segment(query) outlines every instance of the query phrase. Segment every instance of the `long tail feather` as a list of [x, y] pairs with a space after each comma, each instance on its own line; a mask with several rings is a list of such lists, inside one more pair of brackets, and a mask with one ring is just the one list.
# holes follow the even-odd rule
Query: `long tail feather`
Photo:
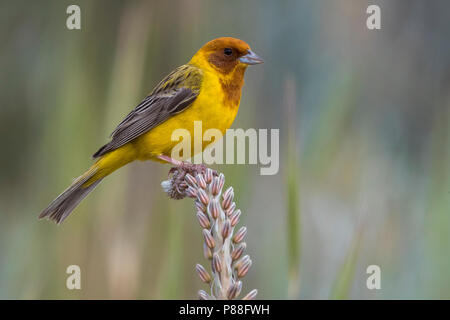
[[39, 216], [39, 219], [46, 218], [54, 221], [59, 224], [66, 219], [69, 215], [82, 200], [100, 183], [102, 179], [98, 179], [98, 180], [86, 186], [85, 184], [96, 172], [95, 168], [91, 168], [87, 172], [77, 179], [64, 191], [55, 199], [53, 200], [47, 208], [43, 210]]
[[117, 149], [112, 151], [104, 155], [94, 163], [88, 171], [78, 178], [63, 192], [44, 210], [40, 213], [39, 218], [47, 218], [54, 221], [59, 224], [64, 221], [80, 202], [99, 184], [102, 179], [119, 168], [132, 161], [136, 158], [135, 151], [133, 145], [127, 144]]

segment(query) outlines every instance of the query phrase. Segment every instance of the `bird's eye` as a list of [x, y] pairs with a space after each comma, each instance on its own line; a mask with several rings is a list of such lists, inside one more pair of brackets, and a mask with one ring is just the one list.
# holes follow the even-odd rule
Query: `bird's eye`
[[225, 48], [224, 50], [224, 54], [228, 56], [230, 56], [232, 53], [232, 49], [230, 48]]

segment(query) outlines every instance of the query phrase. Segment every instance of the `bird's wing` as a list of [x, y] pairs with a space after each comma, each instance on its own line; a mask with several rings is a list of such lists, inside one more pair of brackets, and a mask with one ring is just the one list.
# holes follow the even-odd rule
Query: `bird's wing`
[[133, 110], [124, 119], [111, 134], [111, 141], [99, 149], [93, 156], [95, 158], [99, 157], [107, 153], [120, 147], [160, 124], [172, 116], [185, 110], [190, 106], [199, 94], [202, 80], [202, 71], [196, 67], [191, 65], [184, 65], [176, 69], [160, 82], [152, 92]]

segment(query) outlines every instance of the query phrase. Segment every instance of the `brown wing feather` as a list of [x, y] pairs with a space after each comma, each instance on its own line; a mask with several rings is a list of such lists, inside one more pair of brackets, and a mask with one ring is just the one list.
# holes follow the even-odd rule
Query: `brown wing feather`
[[116, 128], [111, 135], [112, 137], [111, 141], [99, 149], [93, 156], [95, 158], [99, 157], [128, 143], [166, 120], [172, 116], [183, 111], [190, 106], [197, 97], [199, 93], [202, 79], [202, 73], [200, 69], [190, 65], [185, 65], [176, 69], [163, 80], [158, 85], [149, 96], [148, 96], [132, 111], [124, 119]]

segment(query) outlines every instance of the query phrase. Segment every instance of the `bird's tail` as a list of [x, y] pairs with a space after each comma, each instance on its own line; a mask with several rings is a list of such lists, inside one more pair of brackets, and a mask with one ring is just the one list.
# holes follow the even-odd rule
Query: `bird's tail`
[[125, 150], [118, 149], [105, 155], [101, 158], [82, 175], [79, 177], [65, 190], [55, 199], [51, 202], [49, 206], [40, 213], [39, 218], [47, 218], [54, 221], [59, 224], [66, 219], [75, 208], [101, 181], [105, 177], [117, 169], [134, 160], [130, 152], [126, 153]]
[[94, 165], [84, 174], [78, 178], [65, 190], [55, 199], [51, 202], [49, 206], [40, 213], [39, 219], [46, 218], [55, 221], [58, 225], [67, 218], [67, 217], [84, 198], [101, 182], [102, 178], [101, 178], [86, 186], [86, 182], [95, 175], [97, 169]]

